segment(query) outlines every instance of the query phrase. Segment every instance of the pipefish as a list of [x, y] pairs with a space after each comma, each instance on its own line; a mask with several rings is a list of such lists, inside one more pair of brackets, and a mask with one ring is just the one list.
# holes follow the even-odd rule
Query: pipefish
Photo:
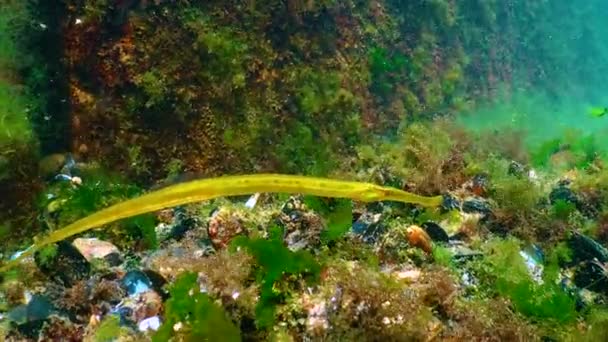
[[261, 192], [272, 193], [298, 193], [323, 197], [346, 198], [362, 202], [383, 201], [393, 201], [416, 204], [427, 207], [438, 207], [443, 201], [443, 196], [427, 197], [418, 195], [394, 188], [381, 186], [371, 183], [348, 181], [306, 176], [279, 174], [253, 174], [249, 175], [223, 176], [215, 178], [199, 179], [173, 185], [115, 204], [76, 221], [62, 228], [52, 232], [37, 241], [19, 256], [0, 267], [0, 272], [4, 272], [16, 265], [21, 260], [32, 255], [37, 251], [46, 246], [60, 241], [75, 235], [118, 220], [185, 204], [223, 197], [243, 195]]

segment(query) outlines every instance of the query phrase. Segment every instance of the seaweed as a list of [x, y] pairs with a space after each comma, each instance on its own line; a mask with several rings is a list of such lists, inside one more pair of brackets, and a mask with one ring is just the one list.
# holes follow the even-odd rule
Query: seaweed
[[278, 227], [269, 228], [268, 239], [251, 239], [241, 236], [234, 239], [233, 248], [240, 247], [244, 248], [254, 256], [260, 268], [257, 273], [256, 280], [260, 287], [260, 298], [256, 308], [256, 324], [261, 328], [268, 328], [272, 326], [275, 320], [275, 308], [277, 304], [284, 302], [289, 295], [288, 288], [280, 284], [288, 279], [294, 280], [302, 277], [309, 283], [319, 281], [321, 267], [310, 253], [306, 251], [299, 251], [293, 252], [283, 245], [282, 236], [282, 229]]
[[[165, 304], [164, 322], [160, 328], [154, 335], [152, 341], [169, 341], [172, 336], [178, 336], [186, 340], [197, 341], [215, 341], [219, 340], [232, 342], [241, 340], [240, 331], [225, 313], [222, 307], [217, 304], [205, 293], [201, 292], [197, 274], [192, 272], [187, 272], [180, 275], [170, 287], [170, 297]], [[180, 324], [180, 328], [175, 329], [176, 324]]]
[[352, 201], [347, 199], [328, 200], [311, 196], [307, 196], [303, 199], [306, 206], [321, 215], [326, 221], [326, 228], [322, 233], [321, 238], [323, 243], [330, 243], [342, 237], [352, 226], [352, 210], [353, 208]]
[[484, 248], [489, 253], [484, 263], [490, 276], [491, 281], [487, 285], [491, 284], [491, 290], [509, 299], [516, 310], [527, 317], [559, 324], [573, 323], [577, 316], [575, 308], [575, 299], [567, 293], [555, 282], [559, 269], [557, 257], [549, 259], [543, 275], [543, 282], [539, 283], [533, 280], [525, 266], [524, 261], [520, 254], [520, 243], [513, 239], [507, 240], [496, 240], [488, 242]]
[[97, 342], [108, 342], [116, 340], [120, 336], [123, 329], [120, 325], [120, 317], [116, 315], [107, 315], [102, 321], [99, 327], [95, 330], [94, 341]]

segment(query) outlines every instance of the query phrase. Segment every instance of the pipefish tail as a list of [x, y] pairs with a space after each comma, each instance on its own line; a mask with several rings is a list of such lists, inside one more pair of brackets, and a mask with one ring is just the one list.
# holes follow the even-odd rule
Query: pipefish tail
[[196, 202], [222, 197], [244, 195], [261, 192], [280, 193], [298, 193], [323, 197], [348, 198], [359, 201], [367, 202], [388, 200], [416, 204], [427, 207], [435, 207], [440, 206], [443, 200], [442, 196], [428, 197], [418, 195], [393, 188], [380, 186], [376, 184], [305, 176], [277, 174], [255, 174], [253, 175], [223, 176], [218, 178], [200, 179], [169, 186], [111, 206], [94, 213], [53, 232], [36, 242], [18, 257], [1, 267], [0, 272], [4, 272], [16, 265], [19, 261], [46, 246], [94, 228], [122, 219], [171, 207]]

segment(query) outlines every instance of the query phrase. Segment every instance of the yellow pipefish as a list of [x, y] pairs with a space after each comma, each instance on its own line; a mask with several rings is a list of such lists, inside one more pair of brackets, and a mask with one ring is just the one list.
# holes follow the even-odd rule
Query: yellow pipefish
[[26, 257], [31, 255], [45, 246], [97, 227], [122, 219], [171, 207], [220, 197], [242, 195], [263, 192], [286, 193], [298, 193], [324, 197], [346, 198], [366, 202], [387, 200], [417, 204], [428, 207], [438, 207], [442, 202], [442, 196], [426, 197], [410, 193], [394, 188], [380, 186], [375, 184], [304, 176], [273, 174], [257, 174], [253, 175], [226, 176], [215, 178], [195, 180], [166, 187], [114, 205], [96, 212], [50, 234], [38, 241], [18, 257], [0, 268], [0, 272], [4, 272]]

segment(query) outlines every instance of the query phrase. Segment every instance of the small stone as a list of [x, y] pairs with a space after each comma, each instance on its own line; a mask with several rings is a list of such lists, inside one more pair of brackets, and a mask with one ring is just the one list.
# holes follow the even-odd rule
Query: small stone
[[462, 261], [468, 261], [477, 258], [482, 257], [483, 253], [471, 249], [458, 241], [451, 241], [448, 249], [452, 252], [453, 260], [457, 262]]
[[144, 272], [137, 270], [133, 270], [135, 271], [130, 271], [122, 278], [121, 282], [123, 286], [126, 290], [129, 296], [134, 296], [140, 293], [148, 291], [152, 288], [152, 283], [148, 276]]
[[606, 270], [606, 265], [596, 261], [585, 261], [576, 268], [574, 275], [574, 284], [579, 288], [585, 289], [599, 293], [608, 294], [608, 278]]
[[117, 247], [111, 243], [106, 241], [100, 240], [96, 238], [78, 238], [73, 241], [73, 244], [84, 257], [89, 261], [93, 259], [99, 259], [104, 258], [108, 255], [114, 253], [120, 253]]
[[560, 201], [573, 204], [578, 207], [580, 201], [576, 194], [568, 187], [570, 182], [568, 181], [560, 181], [557, 186], [551, 192], [549, 196], [550, 202], [552, 205]]
[[143, 271], [150, 281], [151, 281], [152, 287], [156, 292], [160, 294], [163, 298], [164, 299], [168, 298], [169, 294], [165, 287], [166, 283], [167, 285], [167, 280], [160, 274], [152, 270], [148, 269], [147, 269]]
[[208, 230], [208, 234], [214, 247], [217, 249], [222, 249], [226, 247], [235, 236], [246, 234], [246, 230], [241, 218], [235, 213], [226, 209], [221, 209], [209, 220]]
[[121, 265], [123, 262], [123, 260], [119, 253], [118, 253], [114, 252], [116, 253], [111, 253], [107, 255], [103, 258], [107, 263], [110, 267], [115, 267]]
[[32, 338], [36, 337], [43, 326], [45, 321], [56, 311], [49, 299], [41, 295], [34, 295], [28, 303], [17, 307], [8, 312], [7, 317], [8, 319], [16, 324], [19, 331], [26, 336]]
[[424, 223], [423, 222], [422, 227], [431, 238], [433, 241], [438, 242], [446, 242], [446, 244], [449, 240], [449, 236], [445, 230], [438, 224], [434, 222], [430, 221], [428, 221]]
[[48, 155], [40, 159], [39, 166], [38, 164], [39, 173], [43, 178], [47, 178], [52, 177], [62, 169], [66, 163], [68, 158], [68, 154], [62, 153], [57, 153]]
[[523, 177], [526, 171], [525, 167], [521, 164], [515, 161], [511, 161], [508, 168], [508, 174], [511, 175], [518, 177]]
[[359, 235], [363, 242], [367, 243], [372, 244], [378, 241], [381, 236], [386, 232], [386, 226], [381, 222], [382, 214], [376, 213], [365, 212], [353, 223], [352, 227], [352, 231], [355, 235]]
[[197, 220], [190, 215], [185, 209], [184, 207], [178, 207], [174, 209], [174, 222], [168, 238], [179, 240], [183, 238], [187, 232], [194, 228], [197, 224]]
[[599, 243], [591, 238], [577, 232], [574, 232], [568, 241], [568, 244], [572, 252], [573, 261], [576, 262], [597, 260], [601, 263], [608, 263], [608, 250]]
[[459, 200], [454, 196], [450, 194], [444, 194], [443, 197], [443, 201], [441, 205], [441, 211], [445, 213], [454, 210], [460, 210], [461, 204]]
[[280, 224], [284, 227], [285, 234], [283, 239], [287, 246], [292, 251], [296, 251], [308, 248], [319, 244], [321, 234], [324, 228], [323, 222], [320, 216], [313, 212], [298, 212], [294, 211], [290, 215], [282, 214], [279, 219]]
[[463, 202], [462, 206], [462, 210], [466, 213], [478, 213], [482, 214], [487, 215], [491, 214], [492, 210], [488, 202], [481, 198], [477, 197], [473, 197], [468, 199]]
[[245, 208], [246, 207], [250, 209], [253, 209], [256, 205], [259, 199], [261, 194], [260, 193], [256, 193], [249, 198], [245, 204]]
[[482, 174], [479, 174], [474, 176], [472, 180], [469, 183], [468, 189], [474, 194], [477, 196], [483, 196], [486, 194], [488, 185], [488, 180], [487, 176]]
[[41, 272], [53, 279], [61, 281], [67, 287], [71, 286], [77, 282], [88, 278], [90, 271], [90, 265], [88, 261], [79, 251], [79, 250], [70, 243], [65, 241], [61, 241], [54, 245], [56, 249], [52, 255], [43, 257], [40, 252], [35, 253], [34, 258], [37, 265]]
[[420, 277], [421, 275], [421, 271], [417, 269], [411, 269], [407, 270], [402, 270], [395, 273], [394, 274], [395, 277], [400, 280], [404, 280], [409, 282], [413, 282], [417, 281]]
[[159, 329], [161, 322], [159, 317], [157, 316], [152, 316], [154, 317], [150, 317], [143, 320], [138, 323], [138, 327], [139, 331], [144, 332], [146, 332], [150, 330], [155, 331]]

